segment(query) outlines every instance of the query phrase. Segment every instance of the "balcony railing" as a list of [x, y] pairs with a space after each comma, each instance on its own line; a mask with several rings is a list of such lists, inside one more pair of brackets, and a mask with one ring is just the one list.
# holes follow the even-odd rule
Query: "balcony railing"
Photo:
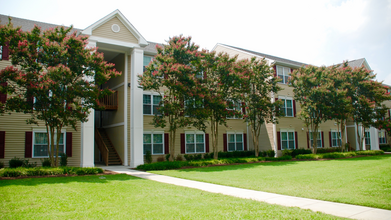
[[102, 108], [103, 106], [105, 110], [117, 110], [118, 108], [118, 91], [116, 91], [110, 95], [104, 97], [100, 99], [99, 100], [99, 104]]

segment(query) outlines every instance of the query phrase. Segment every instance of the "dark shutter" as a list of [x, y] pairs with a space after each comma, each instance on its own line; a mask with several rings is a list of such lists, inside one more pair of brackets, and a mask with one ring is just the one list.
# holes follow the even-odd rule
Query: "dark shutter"
[[0, 131], [0, 158], [4, 158], [5, 156], [5, 131]]
[[9, 60], [9, 43], [8, 42], [4, 44], [6, 45], [3, 45], [2, 50], [2, 60]]
[[226, 152], [227, 150], [227, 135], [225, 132], [223, 135], [223, 151]]
[[185, 154], [186, 150], [185, 152], [185, 134], [183, 133], [180, 134], [181, 149], [181, 154]]
[[309, 132], [307, 132], [307, 148], [310, 148], [310, 141], [309, 136]]
[[72, 132], [66, 132], [66, 153], [68, 157], [72, 157]]
[[294, 99], [293, 102], [293, 116], [296, 117], [296, 103]]
[[391, 115], [391, 110], [389, 108], [388, 112], [388, 116], [390, 119]]
[[[7, 94], [0, 93], [0, 103], [5, 103], [7, 99]], [[7, 86], [7, 85], [6, 81], [5, 83], [1, 83], [0, 85], [3, 86]]]
[[208, 153], [209, 153], [209, 134], [207, 133], [205, 133], [205, 152]]
[[329, 135], [329, 144], [331, 148], [332, 146], [332, 135], [330, 130]]
[[203, 79], [207, 79], [207, 74], [205, 70], [203, 73]]
[[277, 146], [278, 148], [276, 149], [281, 150], [281, 143], [280, 132], [277, 132]]
[[25, 158], [32, 158], [32, 146], [33, 148], [32, 143], [33, 145], [32, 141], [33, 137], [32, 138], [33, 132], [29, 131], [27, 132], [25, 132]]
[[168, 133], [164, 133], [164, 148], [165, 154], [169, 154], [169, 135]]
[[277, 70], [276, 65], [273, 66], [274, 72], [274, 76], [277, 77]]
[[321, 135], [322, 147], [325, 148], [324, 143], [324, 133], [322, 130]]
[[246, 114], [245, 107], [245, 102], [242, 102], [242, 114], [245, 115]]
[[29, 106], [30, 105], [31, 106], [31, 110], [35, 109], [34, 108], [34, 98], [35, 97], [31, 96], [27, 98], [27, 102]]
[[244, 150], [247, 151], [247, 134], [243, 134], [244, 144]]
[[298, 143], [297, 132], [295, 132], [295, 149], [298, 149]]

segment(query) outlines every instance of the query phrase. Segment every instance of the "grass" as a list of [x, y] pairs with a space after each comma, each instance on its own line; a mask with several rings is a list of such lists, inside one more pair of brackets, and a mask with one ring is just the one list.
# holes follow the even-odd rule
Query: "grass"
[[53, 178], [31, 178], [12, 180], [0, 180], [0, 195], [1, 199], [0, 206], [0, 219], [124, 219], [274, 219], [341, 219], [333, 216], [292, 207], [286, 207], [232, 197], [219, 194], [215, 194], [193, 189], [155, 182], [125, 175], [121, 174], [118, 175], [90, 176], [59, 177]]
[[243, 188], [294, 196], [344, 203], [360, 205], [391, 210], [391, 155], [376, 156], [355, 158], [337, 160], [315, 161], [295, 161], [264, 163], [209, 167], [177, 170], [155, 171], [149, 171], [153, 173], [200, 181]]

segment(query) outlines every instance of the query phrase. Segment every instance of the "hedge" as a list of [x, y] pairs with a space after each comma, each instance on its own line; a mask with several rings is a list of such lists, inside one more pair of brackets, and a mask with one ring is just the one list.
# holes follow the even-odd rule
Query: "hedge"
[[20, 167], [16, 168], [6, 168], [0, 169], [0, 177], [10, 177], [31, 176], [36, 176], [57, 175], [67, 174], [72, 175], [79, 175], [94, 174], [103, 173], [103, 169], [94, 167], [80, 168], [82, 167], [57, 167], [53, 168], [49, 167], [37, 167], [29, 168]]
[[296, 159], [330, 159], [343, 158], [347, 158], [356, 156], [361, 155], [380, 155], [384, 154], [384, 151], [380, 150], [366, 150], [368, 151], [364, 151], [346, 152], [337, 152], [331, 153], [315, 154], [317, 155], [311, 154], [304, 154], [298, 155], [297, 154]]

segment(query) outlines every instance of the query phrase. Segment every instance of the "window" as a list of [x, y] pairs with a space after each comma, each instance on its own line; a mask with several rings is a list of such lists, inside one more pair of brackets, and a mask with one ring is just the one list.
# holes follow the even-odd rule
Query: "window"
[[341, 132], [332, 131], [331, 134], [331, 146], [334, 147], [340, 147], [342, 143], [341, 138]]
[[243, 143], [243, 134], [227, 134], [228, 151], [242, 151], [244, 150]]
[[146, 68], [153, 59], [153, 57], [149, 56], [144, 56], [143, 59], [143, 72], [145, 72]]
[[[45, 132], [34, 132], [33, 141], [33, 157], [47, 157], [49, 156], [48, 147], [47, 133]], [[59, 143], [59, 154], [62, 153], [66, 153], [65, 150], [65, 137], [64, 139], [65, 133], [61, 133], [61, 135]], [[54, 140], [56, 141], [57, 135], [55, 134]], [[53, 153], [56, 154], [56, 153], [57, 152]]]
[[[317, 148], [321, 148], [322, 146], [322, 139], [321, 132], [317, 132]], [[313, 145], [313, 140], [312, 133], [314, 132], [309, 132], [310, 146], [311, 148]]]
[[151, 115], [160, 114], [158, 110], [161, 100], [162, 99], [160, 95], [154, 95], [144, 94], [143, 97], [143, 114], [146, 115]]
[[197, 79], [203, 79], [204, 77], [204, 72], [202, 71], [198, 72], [197, 72], [195, 76]]
[[163, 142], [164, 144], [163, 137], [163, 133], [158, 133], [160, 134], [144, 134], [143, 137], [143, 148], [144, 156], [148, 150], [149, 151], [150, 151], [152, 155], [155, 155], [164, 154], [164, 149]]
[[241, 104], [240, 102], [236, 102], [228, 101], [229, 102], [228, 104], [229, 108], [226, 110], [231, 111], [232, 111], [233, 115], [226, 118], [231, 119], [242, 119], [241, 113], [242, 109]]
[[282, 99], [283, 104], [282, 108], [285, 115], [285, 117], [294, 117], [294, 101], [292, 99], [286, 98], [282, 98], [281, 101]]
[[378, 133], [379, 139], [379, 144], [385, 144], [387, 143], [386, 139], [386, 135], [384, 130], [380, 130]]
[[186, 133], [185, 135], [186, 141], [185, 139], [186, 146], [185, 144], [187, 154], [192, 153], [205, 153], [205, 137], [204, 133], [200, 134], [201, 133], [196, 134]]
[[282, 132], [280, 133], [281, 137], [281, 146], [282, 150], [289, 149], [295, 149], [295, 135], [293, 131], [289, 131], [285, 132]]
[[370, 150], [371, 148], [370, 131], [369, 133], [369, 131], [365, 131], [365, 142], [366, 150]]
[[288, 84], [288, 80], [290, 76], [291, 69], [287, 67], [277, 66], [277, 76], [281, 79], [283, 80], [279, 83]]
[[0, 60], [2, 60], [3, 56], [3, 47], [4, 46], [0, 45]]

